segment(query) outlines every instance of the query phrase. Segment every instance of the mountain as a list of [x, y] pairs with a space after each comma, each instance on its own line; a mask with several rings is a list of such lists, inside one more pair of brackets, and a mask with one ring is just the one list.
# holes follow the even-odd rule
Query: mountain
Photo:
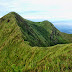
[[[1, 18], [0, 21], [0, 72], [29, 72], [27, 71], [34, 72], [40, 72], [45, 71], [43, 72], [48, 71], [46, 72], [54, 70], [55, 72], [60, 71], [71, 71], [72, 69], [71, 62], [72, 64], [71, 60], [72, 60], [71, 56], [72, 52], [72, 44], [70, 44], [72, 41], [72, 35], [70, 34], [63, 33], [56, 29], [52, 23], [48, 21], [38, 22], [33, 22], [25, 19], [21, 17], [21, 16], [14, 12], [11, 12]], [[63, 44], [65, 43], [70, 43], [68, 44]], [[47, 46], [51, 46], [52, 47], [47, 47]], [[56, 45], [57, 44], [59, 45]], [[56, 46], [53, 46], [54, 45]]]
[[52, 22], [56, 28], [57, 28], [62, 32], [70, 34], [72, 34], [72, 21], [70, 20], [66, 20], [68, 21], [56, 21]]
[[[16, 29], [16, 31], [21, 33], [19, 33], [19, 36], [20, 34], [24, 41], [30, 42], [28, 43], [32, 46], [49, 46], [57, 44], [66, 43], [72, 42], [70, 37], [70, 39], [69, 39], [66, 37], [68, 34], [61, 33], [60, 31], [55, 28], [53, 24], [48, 21], [38, 22], [33, 22], [22, 18], [21, 16], [14, 12], [12, 12], [8, 14], [1, 18], [0, 21], [1, 24], [0, 25], [2, 32], [3, 30], [2, 26], [3, 27], [4, 25], [5, 29], [4, 27], [5, 31], [4, 30], [5, 33], [4, 34], [8, 33], [7, 29], [8, 30], [10, 27], [11, 31], [10, 31], [12, 34], [11, 30], [12, 31]], [[4, 35], [1, 35], [1, 37], [4, 36]], [[16, 28], [16, 26], [18, 28], [17, 30]], [[3, 40], [2, 38], [1, 42]], [[72, 35], [70, 35], [71, 36], [72, 38]]]

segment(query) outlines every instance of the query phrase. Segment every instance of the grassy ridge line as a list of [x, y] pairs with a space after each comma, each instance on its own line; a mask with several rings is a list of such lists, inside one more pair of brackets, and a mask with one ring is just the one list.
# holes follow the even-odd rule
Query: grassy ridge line
[[[1, 29], [0, 29], [0, 47], [4, 46], [8, 44], [9, 45], [10, 42], [12, 44], [13, 42], [16, 42], [18, 40], [19, 40], [18, 38], [21, 38], [22, 39], [21, 36], [22, 34], [21, 35], [20, 28], [18, 26], [14, 18], [13, 14], [11, 18], [9, 14], [7, 15], [8, 17], [6, 18], [6, 16], [4, 17], [4, 21], [1, 20], [2, 22], [0, 23]], [[10, 22], [7, 22], [8, 20], [12, 20]], [[6, 19], [5, 18], [6, 18]], [[13, 19], [12, 19], [13, 18]], [[17, 39], [17, 40], [16, 39]]]
[[62, 33], [61, 36], [62, 34], [63, 38], [67, 40], [67, 42], [71, 42], [72, 44], [72, 34], [70, 34]]
[[[45, 72], [45, 69], [46, 71], [50, 71], [51, 72], [51, 71], [54, 71], [57, 72], [57, 71], [60, 71], [60, 72], [65, 71], [66, 72], [66, 71], [70, 71], [71, 72], [72, 71], [72, 67], [71, 64], [72, 64], [71, 60], [72, 61], [72, 44], [65, 44], [65, 45], [56, 45], [56, 46], [50, 47], [50, 48], [48, 47], [46, 50], [44, 48], [40, 49], [39, 53], [37, 52], [38, 54], [35, 55], [34, 58], [32, 59], [32, 64], [33, 66], [35, 67], [31, 70], [31, 68], [32, 68], [32, 65], [31, 68], [30, 67], [28, 71], [32, 70], [31, 71], [38, 71], [39, 72], [43, 71], [44, 68], [44, 72]], [[39, 49], [39, 48], [36, 48], [36, 49]], [[33, 65], [33, 63], [35, 64]], [[33, 59], [35, 59], [33, 60]], [[40, 60], [40, 59], [42, 59]], [[37, 61], [39, 61], [37, 62]], [[43, 50], [42, 49], [43, 49]], [[45, 54], [45, 55], [44, 54]], [[36, 60], [35, 60], [36, 59]], [[35, 61], [36, 61], [36, 62]], [[28, 68], [28, 67], [27, 68]], [[46, 67], [46, 68], [45, 68]]]
[[72, 42], [72, 35], [68, 34], [62, 33], [58, 30], [56, 29], [52, 23], [48, 21], [38, 22], [33, 22], [22, 18], [20, 15], [16, 14], [15, 15], [16, 19], [18, 23], [19, 28], [20, 27], [24, 37], [24, 40], [28, 41], [31, 46], [49, 46], [57, 44], [69, 43]]
[[[9, 35], [9, 33], [7, 33], [8, 31], [13, 32], [9, 30], [13, 30], [12, 26], [13, 27], [16, 27], [16, 25], [18, 29], [17, 29], [24, 40], [25, 42], [29, 43], [29, 45], [33, 46], [37, 46], [42, 47], [40, 46], [44, 47], [43, 46], [45, 47], [54, 45], [59, 44], [69, 43], [72, 42], [72, 35], [70, 35], [62, 33], [53, 26], [53, 24], [48, 21], [38, 22], [33, 22], [22, 18], [21, 16], [14, 12], [12, 12], [6, 15], [0, 19], [0, 24], [2, 32], [1, 33], [2, 33], [4, 34], [0, 34], [2, 35], [0, 36]], [[1, 41], [4, 40], [2, 37]], [[5, 33], [3, 33], [4, 32], [5, 30]], [[9, 36], [5, 36], [7, 37]]]
[[[51, 35], [49, 34], [53, 31], [51, 29], [45, 30], [45, 26], [49, 24], [46, 21], [38, 23], [36, 23], [29, 21], [23, 19], [16, 16], [12, 13], [11, 13], [5, 16], [1, 19], [0, 20], [0, 50], [1, 48], [0, 55], [0, 72], [20, 72], [18, 71], [25, 72], [53, 72], [51, 71], [57, 72], [57, 71], [61, 72], [65, 71], [70, 72], [72, 71], [72, 44], [62, 44], [49, 47], [38, 47], [40, 44], [39, 45], [35, 47], [31, 47], [29, 44], [30, 42], [22, 37], [24, 36], [25, 38], [27, 35], [29, 39], [30, 37], [30, 40], [34, 38], [40, 39], [40, 41], [43, 42], [42, 44], [46, 45], [44, 44], [48, 41], [44, 42], [47, 37], [44, 37], [43, 33], [49, 31], [47, 35]], [[18, 23], [22, 25], [24, 24], [24, 28], [21, 27], [23, 26], [19, 26]], [[21, 19], [20, 21], [22, 22], [19, 22], [19, 20], [17, 20], [17, 18]], [[67, 38], [66, 39], [69, 41], [70, 38], [71, 38], [71, 34], [69, 39]], [[69, 37], [66, 33], [65, 35], [67, 35], [66, 37]], [[31, 33], [31, 35], [27, 34], [30, 33]], [[46, 24], [44, 27], [44, 23]], [[51, 25], [50, 29], [52, 27]], [[40, 27], [41, 29], [41, 30], [39, 29]], [[22, 29], [23, 31], [23, 32], [21, 31]], [[43, 29], [44, 31], [44, 32], [42, 31]], [[24, 35], [23, 33], [24, 31]], [[64, 35], [64, 38], [65, 38], [65, 37]]]
[[14, 72], [12, 71], [17, 71], [21, 70], [26, 72], [30, 71], [28, 72], [32, 71], [30, 72], [34, 71], [32, 72], [36, 71], [40, 72], [51, 71], [49, 72], [53, 71], [57, 72], [58, 70], [62, 72], [63, 71], [67, 72], [66, 71], [70, 72], [69, 71], [71, 72], [72, 70], [72, 64], [71, 66], [72, 62], [72, 44], [68, 44], [58, 45], [50, 47], [35, 47], [31, 48], [31, 47], [23, 43], [18, 43], [17, 47], [16, 45], [14, 46], [10, 46], [10, 48], [3, 48], [5, 49], [1, 51], [0, 62], [0, 71], [3, 72], [5, 69], [5, 72], [9, 71], [7, 70]]

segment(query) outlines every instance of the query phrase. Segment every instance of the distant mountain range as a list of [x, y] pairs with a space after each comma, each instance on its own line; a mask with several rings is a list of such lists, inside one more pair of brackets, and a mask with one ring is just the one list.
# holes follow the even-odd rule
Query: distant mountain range
[[67, 20], [69, 21], [58, 21], [52, 22], [56, 28], [62, 32], [70, 34], [72, 34], [72, 20]]

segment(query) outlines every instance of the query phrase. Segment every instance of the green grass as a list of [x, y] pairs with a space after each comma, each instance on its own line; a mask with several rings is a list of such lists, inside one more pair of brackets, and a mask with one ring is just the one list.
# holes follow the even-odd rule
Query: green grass
[[15, 72], [13, 71], [18, 72], [18, 70], [21, 70], [23, 72], [29, 72], [27, 71], [31, 72], [35, 72], [33, 71], [37, 72], [35, 71], [42, 72], [49, 72], [47, 71], [53, 72], [51, 71], [58, 72], [56, 71], [60, 72], [64, 71], [64, 72], [68, 71], [66, 72], [71, 72], [72, 70], [72, 55], [71, 57], [72, 53], [72, 44], [54, 45], [56, 46], [48, 47], [31, 47], [23, 43], [22, 45], [22, 43], [18, 43], [16, 47], [16, 45], [8, 47], [2, 49], [0, 55], [0, 72], [8, 72], [6, 71]]
[[[53, 26], [53, 24], [52, 24], [48, 21], [38, 22], [34, 22], [24, 19], [16, 13], [12, 12], [11, 12], [0, 19], [0, 72], [72, 72], [72, 42], [71, 44], [72, 40], [72, 35], [70, 34], [68, 34], [62, 33]], [[70, 43], [68, 44], [63, 44], [65, 43]], [[53, 45], [55, 46], [52, 46]], [[47, 47], [48, 46], [50, 47]]]
[[33, 22], [22, 18], [21, 16], [14, 12], [12, 12], [8, 14], [4, 17], [1, 19], [9, 18], [7, 19], [0, 23], [6, 22], [4, 23], [6, 23], [8, 19], [11, 21], [7, 23], [9, 23], [10, 26], [12, 24], [13, 26], [13, 23], [18, 26], [18, 29], [19, 27], [22, 34], [22, 38], [25, 40], [23, 41], [28, 41], [29, 43], [29, 45], [34, 46], [44, 47], [51, 46], [58, 44], [61, 44], [68, 43], [72, 42], [71, 38], [72, 40], [72, 35], [67, 34], [63, 33], [62, 33], [58, 30], [56, 29], [52, 23], [48, 21], [38, 22]]

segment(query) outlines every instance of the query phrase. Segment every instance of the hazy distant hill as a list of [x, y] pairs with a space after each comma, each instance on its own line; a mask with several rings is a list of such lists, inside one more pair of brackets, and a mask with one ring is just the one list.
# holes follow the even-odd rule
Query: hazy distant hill
[[56, 28], [60, 30], [60, 31], [65, 33], [72, 34], [72, 21], [70, 20], [68, 21], [58, 21], [52, 22]]
[[[38, 22], [33, 22], [22, 18], [21, 16], [14, 12], [11, 12], [9, 13], [0, 19], [0, 72], [45, 72], [52, 71], [50, 72], [55, 71], [53, 72], [62, 71], [60, 72], [64, 71], [66, 71], [64, 72], [69, 71], [67, 72], [72, 71], [72, 60], [71, 62], [72, 58], [71, 56], [72, 52], [72, 44], [63, 44], [66, 43], [71, 43], [72, 41], [72, 35], [70, 34], [63, 33], [56, 29], [53, 24], [48, 21]], [[48, 46], [52, 46], [50, 47], [46, 47]], [[56, 46], [53, 46], [51, 45], [55, 45]], [[56, 45], [57, 43], [59, 45]]]

